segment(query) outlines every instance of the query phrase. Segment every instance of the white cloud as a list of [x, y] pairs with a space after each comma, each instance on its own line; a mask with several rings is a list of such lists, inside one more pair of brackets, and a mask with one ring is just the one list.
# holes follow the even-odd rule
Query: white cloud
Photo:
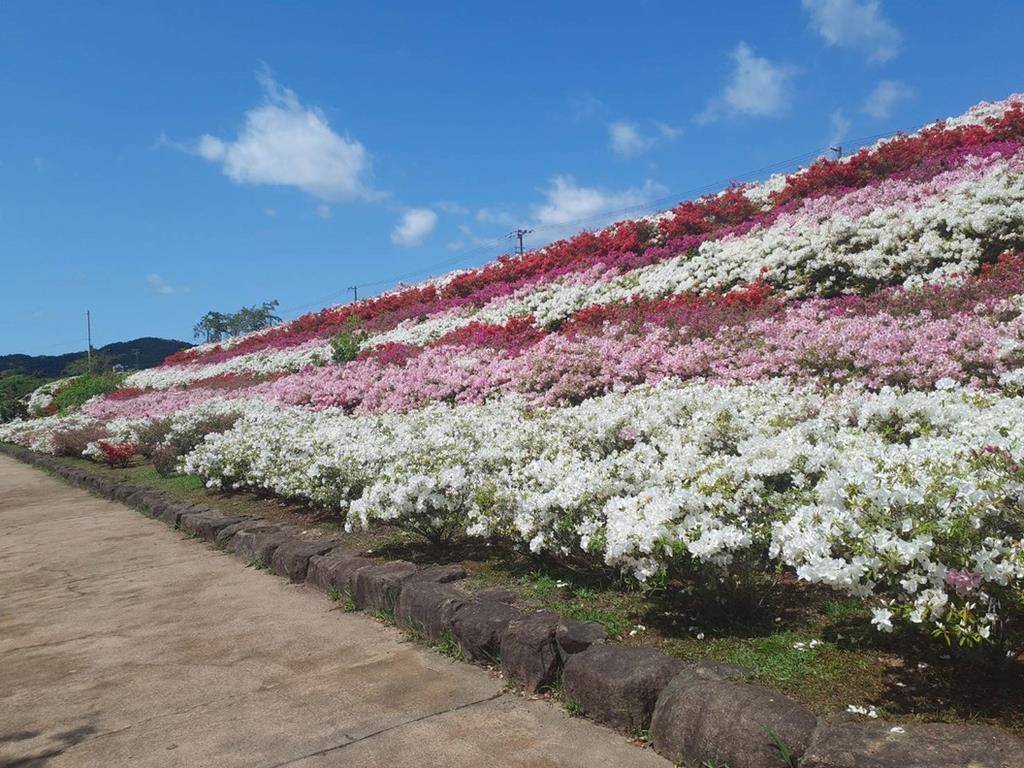
[[649, 180], [641, 187], [615, 192], [579, 186], [571, 175], [559, 175], [552, 178], [548, 189], [544, 191], [546, 203], [532, 207], [535, 227], [561, 231], [601, 226], [622, 217], [623, 209], [639, 207], [652, 200], [667, 193], [667, 187]]
[[879, 83], [867, 98], [863, 107], [863, 111], [878, 119], [885, 119], [891, 116], [892, 112], [898, 104], [910, 98], [913, 94], [912, 88], [901, 82], [887, 80]]
[[479, 248], [493, 248], [500, 247], [504, 241], [504, 237], [482, 237], [475, 233], [469, 225], [461, 224], [458, 228], [464, 239], [462, 239], [448, 243], [447, 248], [454, 251], [461, 250], [467, 247], [472, 246]]
[[655, 138], [641, 135], [638, 125], [632, 123], [621, 121], [611, 123], [608, 127], [610, 148], [617, 154], [623, 157], [631, 157], [645, 152], [654, 146]]
[[437, 214], [431, 209], [426, 208], [422, 209], [411, 209], [405, 212], [391, 234], [391, 240], [395, 245], [404, 246], [415, 246], [421, 244], [426, 237], [434, 230], [438, 220]]
[[434, 207], [446, 213], [456, 215], [465, 215], [469, 213], [469, 210], [464, 206], [454, 201], [440, 201], [434, 204]]
[[515, 218], [511, 213], [501, 210], [485, 208], [481, 208], [476, 213], [475, 218], [478, 222], [485, 223], [496, 224], [504, 226], [510, 226], [515, 223]]
[[832, 132], [828, 143], [829, 147], [840, 145], [847, 135], [851, 124], [850, 120], [846, 116], [844, 112], [840, 109], [833, 112], [830, 119]]
[[860, 2], [856, 0], [803, 0], [803, 7], [811, 14], [813, 26], [829, 45], [851, 48], [866, 53], [870, 61], [887, 61], [898, 53], [902, 40], [902, 34], [880, 13], [880, 4], [875, 0]]
[[163, 277], [156, 273], [151, 273], [146, 277], [146, 281], [152, 290], [162, 295], [172, 295], [177, 293], [177, 289], [166, 281]]
[[671, 141], [674, 141], [682, 135], [683, 130], [681, 129], [659, 121], [654, 121], [654, 124], [658, 131], [661, 138]]
[[661, 141], [673, 141], [681, 135], [681, 130], [664, 123], [654, 121], [656, 135], [645, 135], [636, 123], [624, 121], [616, 121], [608, 125], [609, 145], [614, 152], [622, 157], [631, 157], [642, 154], [652, 148]]
[[335, 133], [320, 110], [302, 105], [294, 92], [280, 86], [265, 72], [257, 77], [264, 91], [264, 103], [246, 113], [244, 125], [235, 140], [225, 140], [205, 133], [199, 140], [195, 151], [205, 159], [220, 166], [227, 177], [239, 184], [293, 186], [323, 201], [342, 202], [363, 199], [378, 199], [382, 195], [370, 188], [365, 180], [370, 168], [370, 155], [359, 141]]
[[315, 214], [322, 220], [328, 220], [332, 218], [333, 212], [331, 208], [325, 203], [319, 203], [314, 210]]
[[783, 115], [789, 107], [791, 86], [791, 81], [796, 72], [791, 66], [773, 63], [765, 58], [756, 56], [750, 46], [742, 41], [731, 54], [735, 62], [733, 74], [721, 97], [712, 100], [696, 120], [701, 123], [708, 123], [719, 119], [723, 113], [763, 117], [777, 117]]

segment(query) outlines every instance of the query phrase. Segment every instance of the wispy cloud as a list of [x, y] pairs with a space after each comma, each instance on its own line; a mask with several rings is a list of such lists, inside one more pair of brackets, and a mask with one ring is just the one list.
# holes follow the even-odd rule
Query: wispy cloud
[[636, 124], [623, 121], [612, 122], [608, 127], [609, 143], [612, 150], [617, 154], [623, 157], [630, 157], [644, 153], [654, 146], [655, 138], [642, 135], [639, 128]]
[[475, 213], [475, 218], [478, 222], [506, 226], [512, 226], [515, 222], [515, 218], [512, 213], [503, 210], [487, 208], [481, 208]]
[[603, 114], [607, 111], [606, 105], [599, 99], [589, 92], [575, 96], [569, 100], [569, 106], [575, 120], [582, 121], [591, 119]]
[[548, 188], [544, 190], [545, 202], [532, 208], [534, 226], [556, 236], [580, 229], [603, 226], [623, 217], [625, 210], [641, 206], [667, 193], [667, 187], [648, 179], [641, 187], [634, 187], [617, 192], [579, 185], [571, 175], [557, 175], [551, 179]]
[[173, 295], [178, 292], [177, 288], [172, 285], [168, 282], [160, 275], [156, 273], [152, 273], [146, 276], [146, 281], [150, 288], [157, 293], [163, 295]]
[[462, 236], [459, 240], [449, 242], [446, 246], [448, 250], [455, 251], [461, 251], [469, 247], [498, 249], [507, 244], [507, 240], [503, 237], [482, 237], [475, 233], [471, 227], [464, 224], [459, 226], [459, 230]]
[[[243, 127], [235, 139], [224, 139], [208, 134], [201, 136], [194, 150], [203, 158], [218, 165], [228, 178], [239, 184], [292, 186], [324, 201], [336, 203], [357, 200], [379, 199], [382, 195], [372, 189], [367, 180], [371, 163], [370, 155], [360, 141], [335, 133], [320, 109], [303, 105], [294, 92], [277, 84], [266, 71], [256, 76], [264, 92], [264, 102], [246, 113]], [[173, 145], [165, 136], [161, 142]]]
[[420, 245], [424, 240], [435, 228], [439, 217], [432, 209], [421, 208], [419, 209], [410, 209], [404, 213], [392, 232], [391, 239], [395, 245], [406, 247]]
[[863, 111], [877, 119], [885, 119], [890, 117], [897, 106], [913, 96], [913, 90], [903, 82], [887, 80], [879, 83], [867, 98], [863, 106]]
[[724, 115], [736, 115], [760, 117], [780, 117], [788, 110], [791, 96], [791, 82], [797, 69], [785, 64], [774, 63], [765, 58], [757, 56], [747, 43], [741, 41], [731, 54], [734, 61], [733, 73], [721, 96], [714, 98], [697, 118], [698, 123], [708, 123], [716, 121]]
[[830, 116], [831, 132], [828, 144], [829, 147], [840, 145], [848, 134], [851, 124], [850, 120], [846, 116], [842, 109], [837, 109]]
[[829, 45], [853, 49], [865, 53], [871, 61], [886, 61], [897, 55], [902, 42], [902, 34], [882, 15], [879, 2], [872, 0], [861, 2], [857, 0], [803, 0], [803, 8], [810, 13], [813, 27]]
[[439, 201], [434, 204], [434, 207], [445, 213], [456, 215], [466, 215], [469, 213], [469, 209], [455, 201]]
[[627, 121], [617, 121], [608, 124], [609, 145], [613, 152], [622, 157], [629, 158], [645, 153], [662, 141], [673, 141], [681, 135], [681, 130], [665, 123], [654, 121], [653, 126], [654, 130], [650, 133], [644, 132], [639, 124]]

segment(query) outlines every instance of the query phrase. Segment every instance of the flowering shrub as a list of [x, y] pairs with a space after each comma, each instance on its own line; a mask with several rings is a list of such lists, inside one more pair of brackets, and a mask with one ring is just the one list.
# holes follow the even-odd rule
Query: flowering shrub
[[214, 488], [251, 488], [330, 509], [354, 527], [389, 522], [441, 544], [456, 536], [496, 537], [557, 558], [619, 569], [643, 584], [747, 584], [778, 570], [866, 601], [879, 631], [916, 625], [953, 644], [992, 642], [1024, 606], [1024, 98], [1013, 97], [843, 158], [682, 204], [656, 216], [625, 222], [350, 305], [328, 308], [274, 328], [175, 354], [160, 368], [133, 373], [119, 390], [53, 416], [55, 387], [33, 395], [35, 419], [0, 425], [0, 438], [45, 451], [83, 453], [108, 461], [107, 449], [144, 452], [161, 472], [189, 471]]
[[[79, 425], [61, 423], [52, 425], [58, 427], [49, 435], [44, 438], [47, 451], [59, 456], [80, 457], [84, 455], [89, 446], [106, 437], [108, 433], [104, 426], [93, 423]], [[34, 439], [30, 447], [37, 448], [38, 444]], [[35, 434], [30, 433], [31, 438], [37, 438]]]
[[1024, 488], [1024, 430], [1019, 399], [973, 393], [946, 386], [928, 393], [885, 389], [875, 394], [849, 387], [830, 395], [777, 382], [727, 387], [666, 381], [655, 387], [597, 397], [572, 407], [535, 409], [505, 401], [473, 406], [431, 405], [411, 413], [353, 417], [334, 410], [315, 412], [253, 400], [233, 430], [211, 436], [185, 459], [185, 468], [217, 487], [254, 487], [343, 511], [352, 526], [387, 521], [438, 538], [463, 527], [473, 534], [510, 536], [535, 551], [587, 553], [646, 582], [672, 572], [727, 571], [735, 564], [791, 567], [802, 579], [862, 597], [887, 613], [886, 629], [897, 616], [965, 643], [985, 640], [998, 625], [998, 606], [1015, 605], [1024, 586], [1024, 552], [1019, 504]]
[[[99, 440], [94, 444], [98, 450], [103, 461], [110, 467], [127, 467], [138, 451], [138, 446], [132, 443], [115, 443], [104, 440]], [[89, 456], [89, 448], [84, 453]]]

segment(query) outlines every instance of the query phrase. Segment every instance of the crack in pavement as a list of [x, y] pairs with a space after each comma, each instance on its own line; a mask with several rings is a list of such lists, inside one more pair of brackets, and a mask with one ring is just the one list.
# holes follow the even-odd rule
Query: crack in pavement
[[[83, 582], [94, 582], [137, 574], [146, 571], [164, 568], [168, 568], [201, 560], [201, 555], [197, 555], [178, 560], [121, 570], [103, 574], [93, 574], [72, 578], [66, 581], [29, 587], [5, 592], [5, 597], [15, 597], [25, 593], [36, 593], [48, 589], [63, 589], [74, 593], [81, 597], [88, 596], [93, 593], [76, 592], [72, 587]], [[70, 572], [59, 568], [42, 568], [41, 571], [54, 572], [62, 572], [70, 576]]]
[[501, 690], [490, 696], [443, 710], [431, 713], [381, 729], [357, 738], [353, 738], [344, 733], [341, 734], [350, 740], [344, 743], [318, 750], [292, 758], [283, 762], [276, 763], [266, 768], [283, 768], [307, 759], [326, 755], [400, 728], [428, 720], [435, 717], [459, 711], [495, 700], [504, 695], [504, 691]]
[[82, 640], [98, 637], [129, 637], [125, 635], [106, 631], [102, 632], [90, 633], [83, 635], [59, 640], [55, 640], [3, 649], [4, 654], [11, 654], [27, 650], [31, 650], [39, 648], [53, 647]]

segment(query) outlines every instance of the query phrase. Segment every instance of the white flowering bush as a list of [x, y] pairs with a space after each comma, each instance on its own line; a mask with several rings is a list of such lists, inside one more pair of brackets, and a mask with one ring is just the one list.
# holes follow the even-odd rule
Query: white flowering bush
[[1020, 399], [953, 389], [924, 392], [794, 389], [780, 382], [741, 387], [664, 384], [596, 398], [570, 408], [529, 409], [508, 401], [472, 406], [433, 405], [414, 413], [355, 417], [332, 409], [317, 413], [253, 400], [233, 430], [210, 436], [187, 457], [185, 467], [214, 486], [259, 488], [339, 510], [353, 526], [387, 520], [438, 541], [458, 532], [514, 538], [535, 552], [598, 559], [647, 582], [669, 573], [725, 573], [734, 567], [791, 567], [801, 579], [863, 598], [875, 607], [878, 627], [891, 630], [894, 618], [924, 625], [956, 642], [973, 643], [989, 638], [1004, 610], [1020, 604], [1024, 578], [1021, 456], [1024, 446]]

